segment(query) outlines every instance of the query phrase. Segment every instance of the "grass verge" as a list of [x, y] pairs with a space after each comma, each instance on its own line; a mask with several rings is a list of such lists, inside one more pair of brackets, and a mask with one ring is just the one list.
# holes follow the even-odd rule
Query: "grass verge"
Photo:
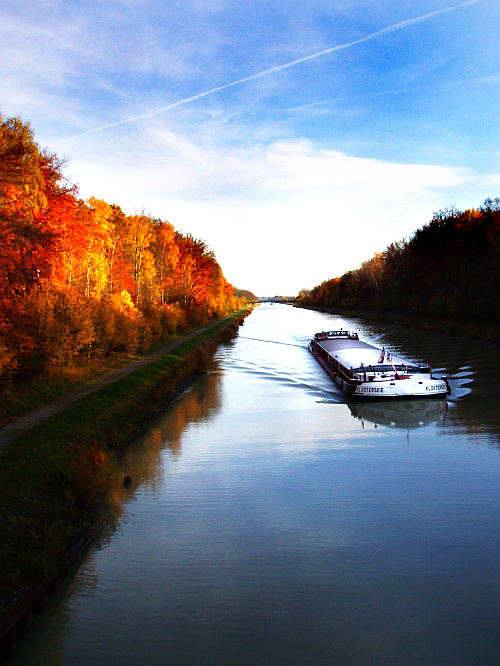
[[0, 426], [3, 426], [18, 417], [31, 412], [42, 406], [97, 380], [101, 379], [115, 370], [119, 369], [177, 340], [184, 335], [194, 332], [204, 326], [199, 326], [180, 334], [171, 335], [147, 349], [144, 353], [136, 352], [123, 352], [104, 357], [76, 360], [69, 365], [58, 369], [48, 376], [32, 378], [17, 377], [11, 382], [3, 383], [0, 389]]
[[149, 420], [162, 404], [174, 397], [181, 386], [196, 374], [206, 372], [218, 343], [228, 341], [234, 337], [248, 311], [237, 313], [183, 344], [174, 351], [78, 401], [61, 413], [52, 417], [0, 451], [0, 504], [2, 511], [0, 518], [0, 618], [6, 614], [15, 602], [32, 586], [53, 573], [56, 561], [66, 549], [77, 531], [90, 528], [95, 519], [96, 511], [117, 473], [116, 461], [120, 451], [129, 444], [137, 430]]

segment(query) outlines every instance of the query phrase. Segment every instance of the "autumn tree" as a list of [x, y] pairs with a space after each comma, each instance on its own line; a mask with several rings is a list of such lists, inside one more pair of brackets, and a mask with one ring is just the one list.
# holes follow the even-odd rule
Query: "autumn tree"
[[126, 215], [118, 206], [93, 197], [85, 202], [78, 197], [78, 189], [64, 181], [61, 162], [56, 156], [39, 148], [29, 124], [16, 118], [4, 120], [0, 118], [0, 239], [2, 246], [0, 257], [0, 376], [17, 365], [27, 372], [52, 372], [69, 362], [84, 362], [92, 356], [145, 347], [191, 322], [200, 322], [238, 307], [239, 303], [214, 256], [203, 241], [176, 232], [171, 224], [146, 214]]
[[498, 290], [500, 275], [500, 199], [486, 199], [481, 208], [458, 211], [454, 206], [435, 213], [431, 221], [416, 231], [410, 240], [390, 244], [384, 252], [363, 263], [359, 268], [315, 287], [308, 295], [302, 294], [300, 300], [306, 304], [344, 308], [359, 308], [376, 311], [401, 312], [458, 318], [475, 318], [479, 320], [500, 318], [500, 298]]

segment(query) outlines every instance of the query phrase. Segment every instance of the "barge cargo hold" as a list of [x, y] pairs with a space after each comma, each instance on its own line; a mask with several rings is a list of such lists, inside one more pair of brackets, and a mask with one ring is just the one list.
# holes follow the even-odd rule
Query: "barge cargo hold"
[[447, 377], [437, 378], [433, 377], [429, 366], [416, 364], [386, 352], [385, 348], [380, 349], [360, 340], [357, 332], [342, 330], [316, 333], [309, 344], [309, 349], [318, 361], [349, 398], [374, 399], [397, 398], [433, 398], [447, 396], [450, 391]]

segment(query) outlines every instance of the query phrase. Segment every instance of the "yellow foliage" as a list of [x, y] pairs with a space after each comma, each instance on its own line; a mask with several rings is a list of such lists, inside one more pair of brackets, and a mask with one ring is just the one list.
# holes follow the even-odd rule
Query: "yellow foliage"
[[114, 310], [118, 312], [132, 316], [136, 316], [139, 314], [134, 305], [131, 294], [126, 290], [122, 290], [121, 292], [113, 294], [109, 297], [109, 301]]

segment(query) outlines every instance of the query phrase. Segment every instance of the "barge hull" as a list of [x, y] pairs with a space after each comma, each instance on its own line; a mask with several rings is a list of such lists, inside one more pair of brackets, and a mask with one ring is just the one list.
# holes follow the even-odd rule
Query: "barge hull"
[[[340, 359], [347, 352], [352, 356], [356, 355], [358, 359], [367, 355], [372, 359], [368, 362], [373, 363], [373, 354], [379, 355], [380, 351], [367, 343], [359, 341], [357, 337], [351, 340], [345, 338], [341, 340], [312, 340], [309, 349], [313, 355], [327, 373], [344, 392], [350, 401], [355, 400], [363, 401], [405, 399], [422, 399], [446, 397], [449, 393], [449, 387], [446, 380], [433, 378], [425, 366], [410, 366], [405, 360], [395, 357], [391, 363], [393, 371], [390, 376], [383, 372], [373, 372], [373, 370], [383, 369], [364, 365], [363, 370], [370, 370], [372, 376], [367, 379], [367, 374], [363, 373], [361, 367], [354, 370], [340, 363]], [[408, 374], [404, 374], [403, 368], [407, 368]], [[400, 372], [396, 371], [396, 367], [400, 368]]]

